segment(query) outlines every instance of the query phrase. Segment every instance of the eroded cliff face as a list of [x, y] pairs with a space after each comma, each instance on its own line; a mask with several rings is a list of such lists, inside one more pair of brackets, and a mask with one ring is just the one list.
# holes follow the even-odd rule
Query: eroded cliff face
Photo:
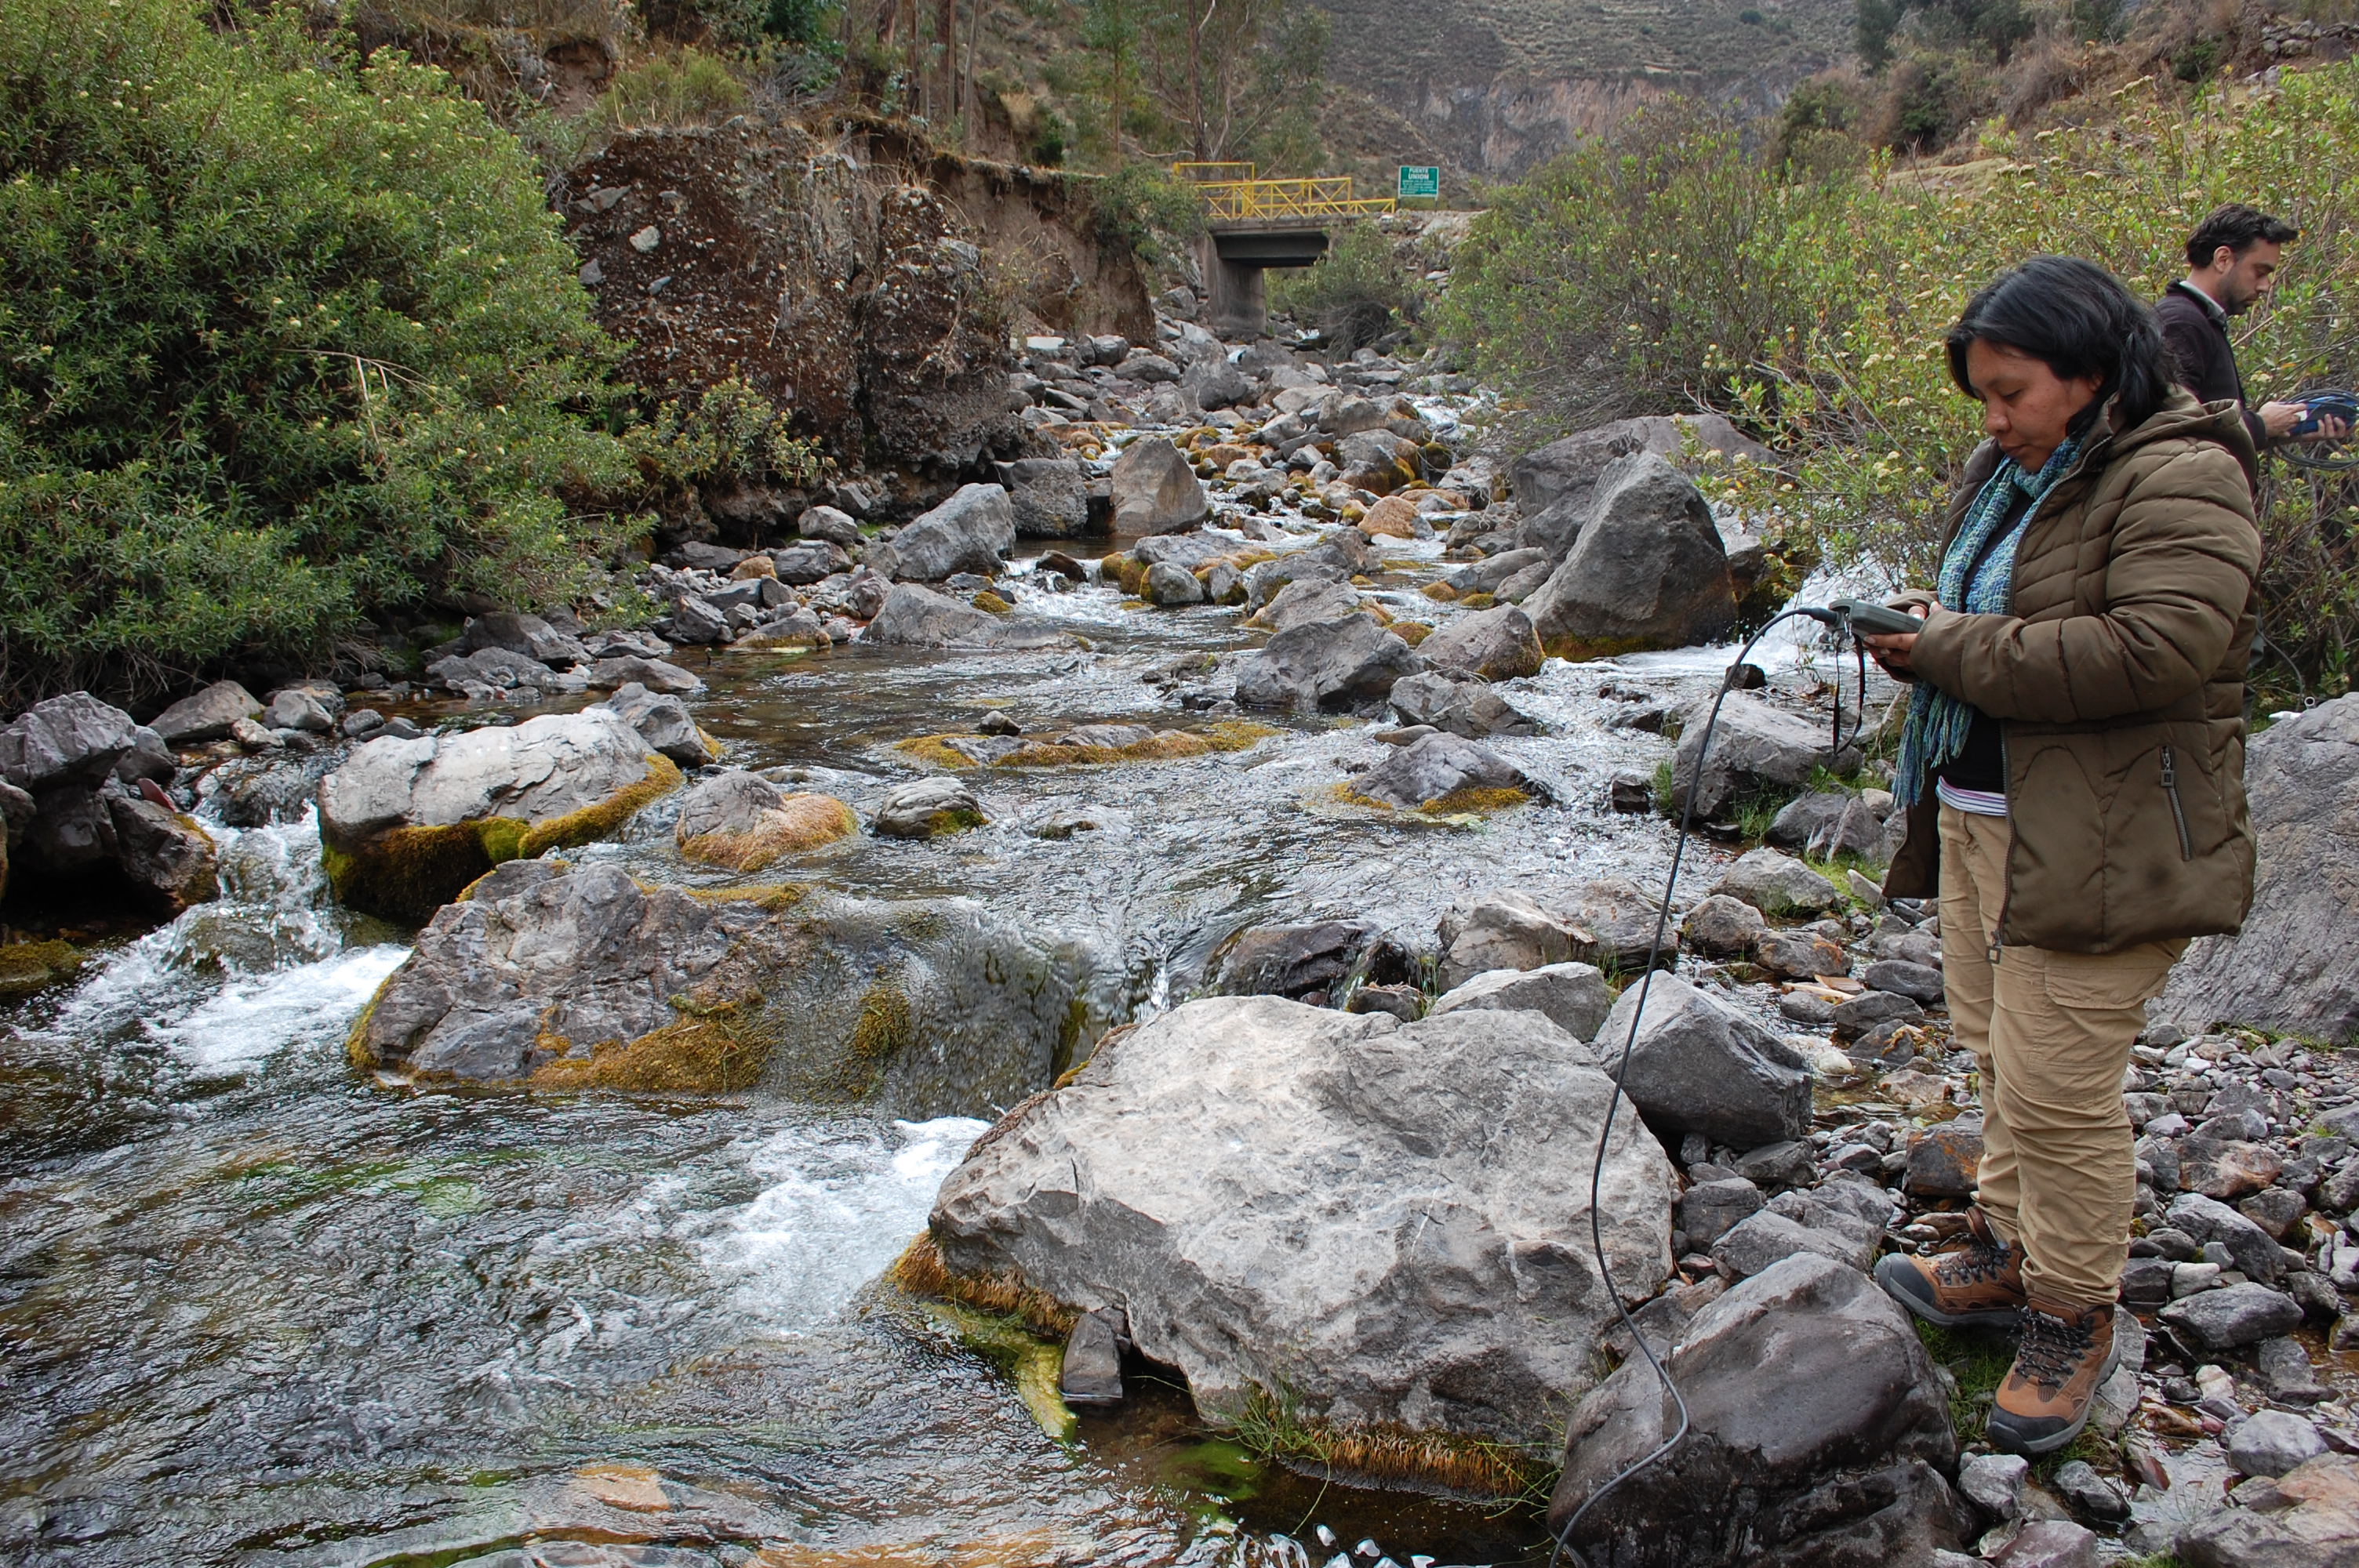
[[1023, 438], [1007, 387], [1010, 332], [1033, 322], [1069, 330], [1150, 330], [1147, 289], [1134, 262], [1100, 245], [1086, 223], [1087, 203], [1060, 179], [913, 150], [849, 126], [823, 141], [806, 127], [739, 119], [713, 128], [636, 131], [572, 169], [555, 195], [605, 326], [633, 344], [624, 373], [658, 393], [698, 390], [735, 375], [794, 416], [794, 425], [846, 466], [884, 465], [945, 478], [1020, 452]]

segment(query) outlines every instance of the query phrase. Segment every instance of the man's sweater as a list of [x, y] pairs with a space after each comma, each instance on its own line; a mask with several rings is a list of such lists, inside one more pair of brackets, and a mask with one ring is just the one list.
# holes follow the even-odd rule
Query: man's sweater
[[2176, 358], [2178, 380], [2201, 402], [2233, 401], [2237, 405], [2256, 449], [2267, 445], [2271, 439], [2261, 418], [2249, 408], [2226, 327], [2226, 315], [2215, 302], [2182, 280], [2170, 285], [2154, 308], [2165, 341]]

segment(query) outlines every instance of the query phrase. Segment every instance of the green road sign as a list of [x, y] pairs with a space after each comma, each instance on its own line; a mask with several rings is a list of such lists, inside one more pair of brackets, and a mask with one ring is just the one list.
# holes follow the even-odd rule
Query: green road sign
[[1440, 167], [1420, 167], [1400, 166], [1398, 169], [1397, 194], [1399, 199], [1439, 199], [1440, 189]]

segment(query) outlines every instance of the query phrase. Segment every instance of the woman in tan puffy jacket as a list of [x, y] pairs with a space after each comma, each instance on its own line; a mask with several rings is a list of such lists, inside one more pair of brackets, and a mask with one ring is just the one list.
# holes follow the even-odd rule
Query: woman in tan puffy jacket
[[2154, 318], [2109, 274], [2084, 260], [2040, 256], [1977, 293], [1946, 341], [1952, 379], [1982, 406], [1989, 440], [1973, 455], [1948, 514], [1940, 578], [1920, 632], [1868, 639], [1885, 667], [1917, 683], [1894, 780], [1909, 831], [1885, 884], [1889, 896], [1939, 896], [1945, 987], [1957, 1042], [1979, 1058], [1984, 1127], [1976, 1202], [1962, 1245], [1940, 1255], [1883, 1259], [1877, 1278], [1909, 1310], [1936, 1323], [2021, 1325], [2017, 1357], [1988, 1419], [1994, 1444], [2027, 1454], [2060, 1449], [2082, 1431], [2095, 1392], [2117, 1365], [2113, 1317], [2136, 1194], [2132, 1142], [2120, 1085], [2148, 1001], [2192, 936], [2235, 930], [2251, 903], [2253, 849], [2243, 793], [2245, 685], [2261, 547], [2251, 508], [2252, 442], [2230, 405], [2201, 406], [2174, 384]]

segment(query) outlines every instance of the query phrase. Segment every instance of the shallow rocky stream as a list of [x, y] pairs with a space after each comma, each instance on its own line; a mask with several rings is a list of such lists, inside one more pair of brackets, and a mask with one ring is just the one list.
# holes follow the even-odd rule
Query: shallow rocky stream
[[[379, 1082], [346, 1064], [344, 1033], [406, 950], [407, 932], [332, 907], [310, 819], [219, 831], [225, 892], [0, 1022], [0, 1555], [16, 1563], [919, 1563], [1324, 1562], [1366, 1540], [1398, 1562], [1526, 1561], [1544, 1533], [1534, 1512], [1345, 1489], [1262, 1465], [1198, 1427], [1181, 1393], [1151, 1390], [1061, 1446], [1039, 1433], [1006, 1381], [924, 1311], [874, 1281], [922, 1226], [939, 1181], [1002, 1106], [921, 1122], [882, 1120], [755, 1095], [685, 1099], [419, 1089]], [[1184, 999], [1223, 938], [1255, 921], [1345, 914], [1424, 938], [1452, 899], [1486, 886], [1573, 889], [1611, 876], [1658, 883], [1672, 837], [1661, 820], [1608, 811], [1607, 776], [1668, 754], [1657, 736], [1603, 727], [1600, 680], [1633, 671], [1665, 692], [1709, 689], [1725, 649], [1547, 668], [1503, 689], [1547, 731], [1495, 744], [1558, 797], [1484, 822], [1392, 823], [1324, 804], [1350, 762], [1381, 752], [1364, 721], [1305, 719], [1239, 753], [1104, 767], [970, 773], [992, 823], [951, 838], [909, 843], [861, 836], [765, 874], [901, 897], [962, 893], [1071, 952], [1097, 1028]], [[1012, 579], [1019, 615], [1084, 634], [1092, 652], [680, 656], [711, 684], [694, 709], [734, 765], [789, 771], [863, 808], [917, 769], [890, 744], [1003, 708], [1020, 723], [1181, 717], [1143, 674], [1181, 652], [1245, 645], [1237, 610], [1146, 610], [1107, 586], [1049, 592], [1020, 560]], [[670, 853], [670, 810], [658, 804], [618, 841], [569, 853], [616, 859], [650, 881], [723, 881]], [[1433, 541], [1383, 543], [1405, 606], [1441, 551]]]

